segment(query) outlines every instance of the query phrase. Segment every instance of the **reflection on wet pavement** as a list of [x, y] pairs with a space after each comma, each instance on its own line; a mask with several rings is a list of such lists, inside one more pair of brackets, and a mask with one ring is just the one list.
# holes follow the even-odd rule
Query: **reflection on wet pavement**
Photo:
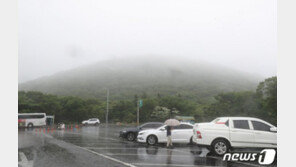
[[[19, 153], [27, 149], [29, 153], [27, 156], [34, 162], [34, 166], [106, 166], [178, 166], [182, 167], [197, 166], [259, 166], [253, 164], [251, 165], [243, 163], [233, 163], [222, 161], [221, 157], [210, 156], [206, 156], [208, 152], [206, 149], [202, 149], [194, 145], [180, 145], [174, 144], [174, 149], [168, 149], [162, 144], [155, 146], [148, 146], [144, 144], [140, 144], [135, 142], [129, 142], [119, 138], [118, 136], [121, 129], [120, 127], [110, 125], [107, 127], [102, 126], [98, 127], [86, 127], [69, 129], [63, 130], [45, 131], [38, 129], [29, 132], [25, 131], [19, 131]], [[31, 156], [35, 154], [35, 159]]]

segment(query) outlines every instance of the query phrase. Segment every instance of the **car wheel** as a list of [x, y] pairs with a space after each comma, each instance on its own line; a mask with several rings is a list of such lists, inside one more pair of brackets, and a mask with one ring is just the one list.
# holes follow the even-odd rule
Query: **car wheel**
[[147, 137], [147, 141], [148, 145], [153, 145], [157, 144], [157, 137], [153, 135], [151, 135]]
[[228, 142], [224, 139], [219, 139], [215, 140], [212, 144], [212, 149], [213, 153], [214, 153], [219, 156], [221, 156], [228, 152], [230, 147]]
[[85, 123], [84, 126], [88, 126], [88, 123]]
[[30, 123], [26, 126], [29, 128], [33, 128], [33, 126], [34, 128], [33, 123]]
[[127, 140], [130, 141], [134, 141], [135, 139], [135, 134], [133, 133], [128, 133], [127, 136]]
[[99, 124], [100, 123], [95, 123], [95, 126], [98, 126]]

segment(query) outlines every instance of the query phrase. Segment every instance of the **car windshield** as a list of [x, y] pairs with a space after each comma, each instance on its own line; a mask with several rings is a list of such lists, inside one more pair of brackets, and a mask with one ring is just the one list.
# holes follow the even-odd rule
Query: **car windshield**
[[214, 123], [215, 123], [219, 121], [221, 119], [218, 118], [216, 119], [215, 119], [211, 122]]
[[220, 123], [218, 122], [223, 123], [224, 123], [228, 121], [228, 118], [218, 118], [214, 120], [213, 119], [212, 123]]
[[164, 125], [158, 128], [159, 129], [166, 129], [167, 125]]

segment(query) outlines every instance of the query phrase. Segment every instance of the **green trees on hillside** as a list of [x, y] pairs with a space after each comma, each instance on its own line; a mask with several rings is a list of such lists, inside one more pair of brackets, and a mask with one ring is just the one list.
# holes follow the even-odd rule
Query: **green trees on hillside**
[[176, 108], [174, 108], [170, 109], [166, 107], [156, 106], [151, 114], [151, 118], [155, 120], [156, 121], [161, 121], [165, 120], [169, 118], [174, 118], [172, 117], [180, 113]]
[[104, 105], [101, 101], [94, 99], [90, 99], [84, 100], [80, 98], [76, 97], [60, 97], [53, 95], [44, 94], [39, 92], [35, 92], [31, 91], [27, 92], [20, 91], [18, 94], [18, 107], [19, 113], [38, 112], [45, 113], [49, 115], [55, 115], [56, 121], [59, 122], [61, 121], [66, 122], [79, 122], [90, 117], [104, 117], [105, 112], [104, 111]]
[[[169, 96], [161, 96], [151, 97], [146, 95], [140, 96], [143, 101], [144, 106], [140, 108], [140, 122], [153, 121], [163, 121], [168, 118], [175, 115], [188, 116], [194, 116], [197, 122], [208, 121], [220, 116], [247, 116], [258, 117], [276, 125], [277, 119], [277, 77], [273, 77], [265, 80], [258, 85], [256, 92], [249, 91], [231, 92], [221, 93], [205, 101], [201, 101], [194, 99], [189, 99], [181, 94]], [[105, 120], [106, 102], [95, 98], [85, 99], [72, 96], [59, 96], [30, 91], [27, 92], [19, 91], [18, 104], [19, 113], [30, 112], [44, 112], [50, 115], [55, 115], [56, 119], [56, 122], [80, 122], [85, 119], [96, 117], [100, 119], [103, 123]], [[134, 99], [110, 101], [109, 106], [110, 106], [109, 115], [110, 122], [136, 122], [136, 101], [140, 98], [136, 95]]]
[[215, 97], [216, 102], [211, 104], [205, 108], [205, 112], [204, 114], [213, 118], [213, 117], [228, 116], [256, 116], [258, 111], [258, 106], [254, 92], [231, 92], [227, 93], [222, 93], [216, 96]]
[[275, 125], [277, 124], [277, 78], [273, 77], [267, 79], [259, 84], [257, 88], [256, 92], [244, 91], [246, 92], [234, 92], [222, 93], [216, 96], [215, 97], [215, 102], [203, 108], [204, 111], [203, 116], [212, 118], [220, 116], [242, 116], [257, 117], [265, 120]]
[[269, 78], [262, 82], [261, 81], [258, 87], [257, 86], [256, 94], [258, 101], [259, 105], [258, 107], [260, 111], [257, 113], [260, 113], [260, 117], [265, 118], [269, 118], [271, 122], [273, 122], [275, 125], [277, 121], [277, 77], [271, 77], [273, 78]]

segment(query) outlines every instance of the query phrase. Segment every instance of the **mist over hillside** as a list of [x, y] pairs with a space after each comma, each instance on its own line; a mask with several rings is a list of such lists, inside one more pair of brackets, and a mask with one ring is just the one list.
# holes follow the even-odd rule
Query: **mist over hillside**
[[188, 98], [192, 98], [199, 101], [210, 98], [217, 94], [222, 92], [237, 91], [254, 90], [258, 84], [263, 78], [224, 67], [196, 60], [192, 59], [188, 59], [184, 60], [180, 58], [164, 58], [150, 57], [138, 59], [136, 57], [126, 59], [120, 59], [108, 60], [70, 70], [57, 73], [53, 75], [44, 77], [24, 83], [19, 84], [19, 90], [23, 90], [27, 91], [31, 90], [58, 95], [67, 95], [78, 96], [84, 98], [96, 98], [105, 99], [107, 87], [110, 91], [110, 99], [131, 99], [136, 95], [140, 97], [153, 97], [171, 95], [176, 95]]

